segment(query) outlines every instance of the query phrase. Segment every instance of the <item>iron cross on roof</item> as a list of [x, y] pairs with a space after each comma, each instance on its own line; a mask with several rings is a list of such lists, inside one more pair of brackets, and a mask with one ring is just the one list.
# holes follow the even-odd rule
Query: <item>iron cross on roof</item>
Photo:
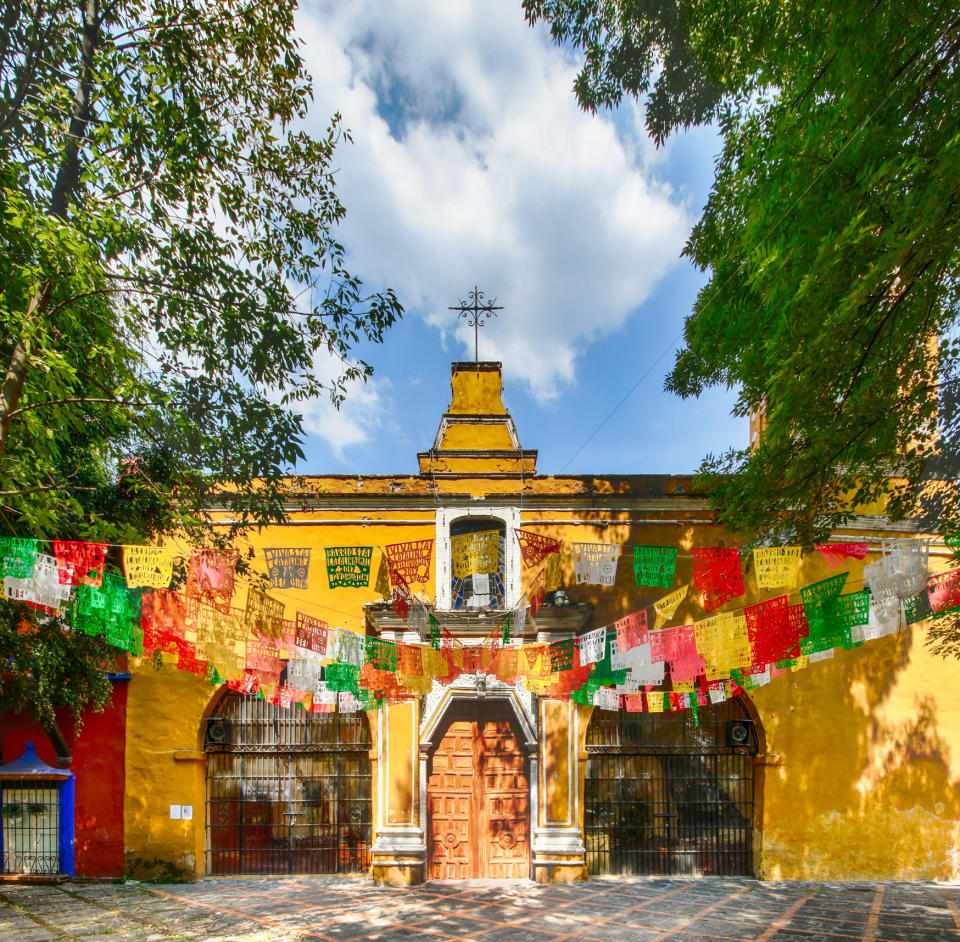
[[496, 311], [504, 310], [502, 306], [496, 306], [496, 297], [487, 302], [484, 301], [485, 295], [476, 287], [469, 293], [467, 302], [460, 300], [458, 306], [450, 306], [449, 310], [458, 312], [458, 316], [467, 319], [468, 326], [473, 326], [475, 331], [475, 362], [479, 362], [478, 347], [478, 328], [484, 326], [490, 317], [497, 317]]

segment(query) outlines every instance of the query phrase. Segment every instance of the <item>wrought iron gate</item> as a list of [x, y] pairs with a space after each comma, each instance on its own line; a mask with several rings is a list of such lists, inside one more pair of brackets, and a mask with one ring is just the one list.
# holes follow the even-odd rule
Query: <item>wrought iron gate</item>
[[216, 874], [348, 873], [365, 871], [370, 864], [372, 783], [369, 753], [371, 742], [365, 714], [316, 714], [276, 707], [254, 697], [228, 694], [207, 726], [207, 873]]
[[0, 807], [2, 811], [2, 833], [0, 837], [0, 873], [33, 875], [61, 873], [60, 846], [60, 801], [58, 784], [45, 782], [22, 782], [17, 784], [5, 783], [0, 788]]
[[[699, 710], [699, 726], [695, 726], [690, 710], [657, 714], [595, 711], [586, 737], [587, 759], [585, 782], [585, 836], [588, 870], [593, 874], [752, 874], [755, 736], [743, 703], [736, 699]], [[742, 745], [727, 745], [740, 737], [746, 729]]]

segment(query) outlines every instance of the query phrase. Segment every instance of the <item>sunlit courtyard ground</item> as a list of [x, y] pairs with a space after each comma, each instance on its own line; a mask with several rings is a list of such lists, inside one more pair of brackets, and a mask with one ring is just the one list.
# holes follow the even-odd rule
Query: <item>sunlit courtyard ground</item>
[[290, 942], [294, 940], [473, 939], [491, 942], [556, 942], [560, 940], [776, 940], [953, 940], [960, 939], [960, 886], [925, 883], [762, 883], [746, 879], [603, 879], [573, 886], [542, 887], [529, 883], [432, 883], [408, 889], [377, 888], [364, 879], [294, 877], [210, 879], [187, 885], [68, 883], [56, 885], [0, 885], [0, 939], [12, 942], [39, 942], [52, 939], [155, 940], [178, 939], [248, 942]]

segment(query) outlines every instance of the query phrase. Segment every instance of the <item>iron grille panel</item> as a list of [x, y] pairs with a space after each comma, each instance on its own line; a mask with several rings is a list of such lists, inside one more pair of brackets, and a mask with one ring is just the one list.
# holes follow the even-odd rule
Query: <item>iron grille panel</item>
[[217, 713], [229, 721], [230, 745], [208, 746], [207, 771], [208, 873], [221, 874], [357, 873], [369, 869], [372, 834], [372, 780], [369, 753], [371, 742], [365, 715], [318, 714], [280, 708], [253, 697], [229, 694]]
[[726, 747], [726, 731], [729, 721], [749, 718], [741, 702], [734, 700], [699, 710], [700, 725], [695, 727], [689, 710], [660, 714], [595, 711], [587, 736], [587, 758], [585, 781], [585, 838], [588, 870], [594, 875], [752, 874], [755, 746]]
[[2, 841], [0, 845], [0, 874], [47, 875], [60, 874], [59, 827], [60, 820], [59, 791], [57, 786], [9, 783], [0, 787], [0, 808], [2, 812]]

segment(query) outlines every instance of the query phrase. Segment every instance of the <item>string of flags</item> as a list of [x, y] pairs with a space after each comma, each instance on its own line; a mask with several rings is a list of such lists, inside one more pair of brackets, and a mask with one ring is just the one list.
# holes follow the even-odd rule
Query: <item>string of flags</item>
[[[182, 591], [171, 590], [175, 561], [186, 554], [170, 547], [123, 545], [122, 576], [106, 571], [108, 544], [52, 540], [53, 556], [41, 553], [37, 539], [0, 537], [4, 597], [60, 616], [71, 629], [98, 636], [136, 656], [168, 655], [178, 668], [284, 706], [297, 706], [317, 712], [357, 710], [421, 695], [464, 674], [487, 674], [544, 696], [565, 697], [603, 709], [656, 712], [703, 707], [769, 682], [774, 677], [900, 630], [902, 609], [907, 625], [960, 610], [960, 568], [929, 576], [929, 543], [923, 540], [884, 539], [878, 560], [864, 565], [864, 589], [845, 593], [847, 572], [799, 588], [800, 603], [791, 605], [789, 590], [796, 589], [803, 556], [802, 547], [773, 547], [750, 550], [758, 588], [789, 591], [735, 611], [712, 613], [745, 592], [740, 550], [720, 547], [694, 548], [692, 581], [674, 589], [679, 547], [633, 546], [633, 573], [637, 585], [670, 590], [649, 606], [569, 640], [525, 644], [526, 618], [535, 616], [547, 593], [561, 587], [561, 542], [521, 528], [515, 531], [525, 567], [543, 566], [530, 583], [530, 589], [478, 645], [469, 646], [454, 638], [410, 587], [429, 579], [433, 539], [387, 545], [375, 583], [421, 642], [412, 644], [362, 636], [300, 612], [288, 621], [284, 602], [250, 585], [243, 607], [236, 606], [238, 550], [190, 549]], [[500, 564], [502, 532], [493, 530], [451, 536], [451, 570], [457, 579], [489, 580]], [[331, 588], [370, 586], [374, 546], [325, 547], [326, 577]], [[571, 545], [576, 583], [614, 585], [620, 546], [578, 542]], [[309, 548], [265, 548], [263, 553], [272, 589], [307, 589], [312, 554]], [[816, 545], [815, 549], [833, 569], [849, 558], [864, 559], [871, 547], [863, 542]], [[668, 626], [691, 589], [700, 592], [707, 617], [691, 624]], [[960, 534], [946, 539], [950, 549], [960, 549]]]

